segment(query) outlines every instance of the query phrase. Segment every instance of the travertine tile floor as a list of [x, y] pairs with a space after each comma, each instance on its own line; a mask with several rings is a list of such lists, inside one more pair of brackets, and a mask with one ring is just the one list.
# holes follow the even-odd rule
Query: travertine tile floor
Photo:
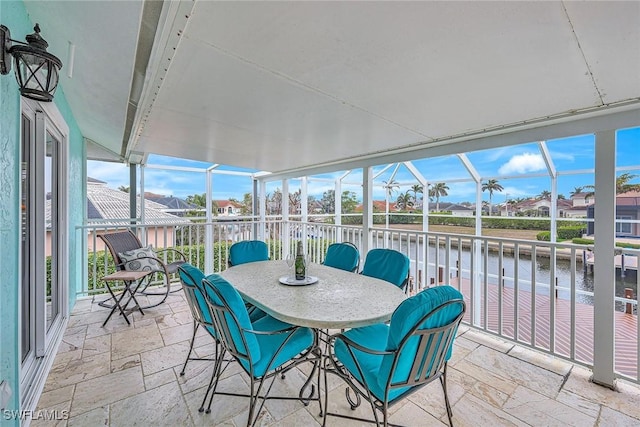
[[[72, 426], [195, 426], [208, 425], [241, 426], [246, 423], [247, 399], [217, 395], [210, 415], [197, 412], [212, 370], [211, 361], [190, 361], [184, 377], [178, 375], [187, 352], [192, 325], [189, 309], [181, 293], [174, 293], [163, 305], [146, 311], [145, 316], [135, 313], [130, 327], [120, 316], [114, 316], [104, 328], [100, 326], [109, 312], [91, 299], [78, 300], [37, 408], [69, 412], [70, 418], [57, 424]], [[463, 327], [460, 332], [450, 364], [448, 383], [456, 426], [501, 426], [506, 425], [531, 426], [640, 426], [640, 387], [619, 380], [617, 392], [590, 383], [588, 370]], [[447, 422], [440, 384], [436, 381], [392, 408], [391, 422], [412, 426], [442, 426]], [[297, 401], [269, 401], [261, 413], [261, 424], [279, 426], [319, 426], [317, 402], [305, 407]], [[225, 373], [219, 387], [226, 390], [247, 391], [248, 387], [245, 375], [233, 364]], [[332, 411], [351, 412], [344, 398], [344, 385], [336, 378], [330, 377], [329, 406]], [[273, 392], [295, 395], [304, 379], [304, 373], [295, 369], [285, 380], [277, 379]], [[210, 355], [213, 349], [210, 337], [200, 334], [196, 343], [196, 352], [201, 358]], [[357, 422], [329, 417], [327, 425], [361, 425]], [[370, 408], [364, 404], [355, 411], [361, 415], [370, 415]], [[43, 420], [31, 425], [47, 424]]]

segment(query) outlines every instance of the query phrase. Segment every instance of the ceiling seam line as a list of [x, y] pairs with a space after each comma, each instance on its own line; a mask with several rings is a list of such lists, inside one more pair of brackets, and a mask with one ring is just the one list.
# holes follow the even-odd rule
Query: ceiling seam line
[[587, 59], [579, 40], [572, 22], [568, 12], [565, 5], [565, 1], [562, 1], [562, 7], [570, 27], [573, 36], [582, 57], [585, 65], [587, 68], [590, 78], [599, 98], [602, 105], [605, 105], [605, 102], [602, 93], [597, 84], [595, 80], [593, 72]]
[[162, 7], [162, 3], [145, 0], [142, 6], [142, 10], [137, 39], [134, 63], [129, 91], [127, 107], [125, 115], [125, 128], [123, 134], [121, 150], [121, 156], [126, 158], [129, 144], [140, 101], [142, 97], [143, 84], [150, 58], [153, 45], [153, 41], [150, 43], [145, 43], [143, 34], [155, 34], [158, 28]]
[[197, 39], [193, 39], [213, 48], [218, 51], [228, 56], [236, 59], [277, 77], [294, 83], [304, 88], [321, 95], [341, 104], [348, 106], [385, 121], [408, 131], [429, 139], [436, 139], [423, 133], [372, 111], [366, 109], [315, 87], [300, 81], [281, 72], [273, 70], [247, 58], [243, 57], [214, 44], [205, 42], [204, 40]]

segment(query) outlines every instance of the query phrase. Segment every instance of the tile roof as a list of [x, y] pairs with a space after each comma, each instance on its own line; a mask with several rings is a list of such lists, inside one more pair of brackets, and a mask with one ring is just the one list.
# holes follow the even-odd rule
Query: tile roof
[[[130, 218], [129, 203], [129, 193], [107, 187], [105, 183], [88, 181], [87, 186], [87, 192], [88, 206], [93, 206], [90, 208], [92, 217], [87, 218], [92, 220], [100, 219], [107, 220], [126, 219]], [[180, 223], [185, 221], [174, 215], [164, 212], [165, 206], [150, 200], [145, 200], [145, 223], [152, 224], [165, 224]], [[136, 216], [140, 216], [140, 206], [138, 203]]]

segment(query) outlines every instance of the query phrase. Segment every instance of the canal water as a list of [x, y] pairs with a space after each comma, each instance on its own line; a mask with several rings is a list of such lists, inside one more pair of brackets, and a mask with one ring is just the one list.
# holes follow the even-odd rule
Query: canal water
[[[519, 289], [526, 291], [531, 291], [532, 270], [535, 270], [536, 293], [548, 295], [551, 283], [551, 265], [550, 258], [538, 255], [534, 263], [529, 255], [521, 255], [518, 262], [518, 275]], [[575, 277], [576, 287], [576, 301], [587, 304], [593, 304], [594, 278], [592, 272], [585, 272], [581, 263], [576, 263]], [[418, 254], [415, 242], [409, 243], [409, 253], [411, 259], [419, 258], [419, 268], [422, 272], [422, 279], [423, 285], [427, 285], [437, 276], [435, 264], [436, 252], [434, 243], [430, 244], [428, 252], [428, 268], [425, 274], [422, 263], [423, 253], [421, 249]], [[555, 276], [557, 278], [558, 298], [570, 299], [571, 275], [571, 260], [559, 259], [556, 263]], [[449, 260], [450, 266], [449, 274], [455, 277], [459, 253], [462, 278], [470, 279], [471, 257], [471, 251], [466, 248], [460, 250], [452, 247]], [[625, 270], [625, 277], [621, 277], [621, 273], [618, 268], [616, 275], [615, 291], [616, 297], [625, 297], [625, 289], [631, 288], [634, 298], [636, 294], [637, 272], [633, 270]], [[503, 257], [502, 267], [504, 271], [504, 286], [514, 287], [514, 277], [516, 269], [516, 263], [513, 255], [505, 253]], [[497, 284], [499, 280], [499, 255], [494, 252], [489, 252], [487, 263], [490, 284]], [[438, 251], [438, 262], [441, 267], [445, 267], [446, 259], [446, 248], [440, 247]], [[407, 246], [406, 240], [398, 247], [398, 241], [393, 241], [393, 248], [406, 253]], [[624, 311], [625, 306], [624, 302], [616, 302], [616, 310]], [[484, 261], [474, 267], [476, 271], [484, 271]], [[378, 247], [382, 247], [381, 239]], [[412, 262], [412, 272], [415, 266]]]

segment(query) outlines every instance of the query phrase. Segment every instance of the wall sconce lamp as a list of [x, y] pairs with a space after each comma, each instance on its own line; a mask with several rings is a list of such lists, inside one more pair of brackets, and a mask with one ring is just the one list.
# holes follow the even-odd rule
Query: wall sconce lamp
[[[62, 66], [60, 59], [46, 51], [48, 44], [40, 35], [40, 27], [37, 23], [34, 28], [35, 33], [26, 36], [26, 43], [11, 39], [9, 30], [5, 25], [0, 25], [0, 74], [5, 75], [11, 71], [11, 58], [9, 54], [14, 57], [16, 79], [20, 87], [20, 92], [22, 96], [39, 101], [46, 102], [52, 101], [59, 81], [59, 71]], [[12, 42], [19, 44], [12, 46]]]

